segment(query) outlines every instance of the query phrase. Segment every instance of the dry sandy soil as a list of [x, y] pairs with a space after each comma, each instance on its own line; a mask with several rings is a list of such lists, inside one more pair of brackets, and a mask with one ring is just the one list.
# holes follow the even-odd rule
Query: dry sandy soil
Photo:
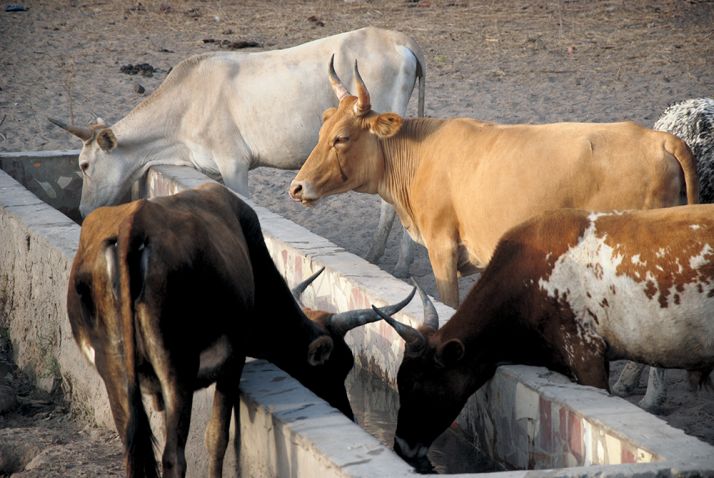
[[[79, 149], [79, 141], [47, 122], [47, 115], [83, 125], [100, 116], [110, 124], [120, 119], [159, 85], [171, 67], [191, 54], [233, 48], [246, 41], [259, 44], [244, 51], [281, 48], [369, 25], [401, 30], [420, 42], [427, 58], [427, 114], [431, 116], [468, 116], [497, 122], [614, 121], [628, 119], [650, 126], [669, 103], [688, 98], [714, 95], [714, 4], [710, 1], [574, 1], [564, 0], [512, 1], [420, 0], [239, 2], [147, 0], [141, 1], [26, 1], [26, 12], [0, 12], [0, 151]], [[69, 420], [55, 418], [62, 405], [29, 406], [25, 403], [13, 414], [0, 417], [0, 476], [3, 471], [2, 449], [18, 449], [20, 443], [48, 443], [38, 448], [52, 449], [60, 464], [44, 465], [16, 476], [96, 475], [97, 466], [105, 465], [104, 475], [117, 474], [117, 440], [90, 430], [79, 433]], [[377, 221], [378, 198], [354, 193], [331, 198], [308, 210], [290, 201], [285, 191], [295, 172], [259, 169], [250, 173], [253, 199], [364, 257]], [[714, 393], [689, 393], [680, 374], [671, 373], [670, 397], [662, 418], [714, 444]], [[420, 250], [411, 272], [434, 294], [433, 280], [424, 249]], [[378, 265], [392, 272], [397, 258], [398, 233], [393, 231], [386, 254]], [[156, 69], [151, 76], [123, 74], [121, 66], [148, 63]], [[83, 454], [75, 450], [82, 442], [90, 449], [108, 446], [115, 452]], [[4, 377], [16, 391], [24, 387], [16, 371]], [[466, 280], [461, 289], [466, 290], [474, 282]], [[534, 177], [547, 171], [533, 171]]]

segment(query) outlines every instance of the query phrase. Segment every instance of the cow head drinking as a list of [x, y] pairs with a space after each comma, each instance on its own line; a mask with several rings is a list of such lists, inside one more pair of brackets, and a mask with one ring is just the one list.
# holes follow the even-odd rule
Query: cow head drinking
[[479, 370], [479, 362], [465, 359], [466, 346], [461, 339], [444, 337], [439, 328], [439, 320], [434, 304], [417, 284], [424, 308], [424, 322], [417, 329], [399, 322], [375, 308], [375, 312], [388, 322], [405, 341], [405, 351], [397, 376], [400, 405], [394, 445], [395, 451], [420, 472], [430, 472], [432, 468], [427, 455], [430, 445], [456, 418], [473, 390], [475, 382], [484, 382], [493, 374], [492, 370]]
[[329, 64], [329, 80], [339, 101], [339, 107], [325, 110], [317, 144], [291, 184], [289, 191], [291, 198], [307, 206], [323, 196], [354, 190], [361, 192], [374, 193], [379, 192], [379, 184], [384, 168], [381, 140], [394, 136], [400, 129], [403, 119], [396, 113], [377, 113], [371, 110], [370, 95], [360, 75], [356, 60], [354, 68], [354, 76], [356, 96], [351, 95], [334, 71], [334, 55]]
[[56, 119], [48, 118], [50, 122], [64, 129], [83, 141], [83, 146], [79, 156], [79, 167], [82, 173], [83, 184], [79, 209], [83, 217], [98, 207], [106, 205], [118, 204], [128, 195], [132, 183], [144, 173], [143, 162], [128, 161], [133, 153], [131, 145], [119, 143], [113, 129], [107, 126], [101, 118], [97, 118], [96, 122], [87, 127], [80, 127], [66, 124]]

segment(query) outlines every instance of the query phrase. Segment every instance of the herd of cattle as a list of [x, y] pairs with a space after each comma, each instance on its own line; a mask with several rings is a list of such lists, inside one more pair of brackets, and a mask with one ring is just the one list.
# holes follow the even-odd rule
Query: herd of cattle
[[[68, 287], [68, 312], [75, 340], [104, 380], [116, 426], [123, 441], [128, 476], [159, 476], [151, 432], [141, 396], [149, 394], [156, 409], [164, 412], [166, 441], [161, 463], [164, 476], [183, 476], [193, 390], [216, 383], [213, 411], [206, 434], [211, 476], [220, 476], [238, 382], [246, 356], [267, 358], [352, 419], [344, 383], [354, 359], [343, 338], [348, 330], [383, 318], [407, 341], [398, 377], [400, 405], [394, 449], [419, 470], [429, 469], [425, 451], [454, 419], [469, 396], [491, 378], [500, 362], [544, 365], [581, 383], [608, 389], [608, 361], [622, 358], [638, 362], [629, 368], [629, 380], [638, 379], [644, 365], [687, 369], [694, 385], [708, 385], [714, 355], [714, 206], [693, 203], [714, 201], [714, 100], [700, 98], [671, 107], [656, 126], [659, 132], [630, 123], [592, 124], [503, 125], [472, 120], [423, 118], [425, 61], [417, 43], [402, 34], [368, 27], [283, 50], [254, 53], [212, 53], [189, 58], [175, 67], [157, 91], [110, 128], [100, 120], [86, 129], [51, 120], [85, 142], [78, 162], [84, 178], [80, 210], [85, 217]], [[300, 170], [289, 188], [290, 197], [307, 205], [324, 196], [352, 190], [380, 195], [385, 204], [370, 258], [381, 253], [395, 212], [410, 237], [427, 248], [441, 299], [458, 310], [440, 330], [434, 307], [420, 288], [426, 319], [416, 330], [390, 317], [414, 296], [387, 308], [331, 314], [301, 307], [298, 291], [292, 295], [267, 252], [256, 213], [225, 187], [214, 184], [168, 197], [118, 204], [149, 167], [162, 164], [188, 165], [221, 179], [232, 191], [248, 194], [248, 170], [260, 165]], [[458, 298], [457, 275], [482, 269], [482, 276], [462, 303]], [[417, 81], [419, 85], [418, 118], [403, 117]], [[399, 273], [407, 272], [413, 244], [403, 239]], [[654, 408], [662, 399], [663, 387], [654, 388], [644, 404]], [[354, 82], [354, 96], [336, 73]], [[362, 78], [356, 59], [370, 72]]]

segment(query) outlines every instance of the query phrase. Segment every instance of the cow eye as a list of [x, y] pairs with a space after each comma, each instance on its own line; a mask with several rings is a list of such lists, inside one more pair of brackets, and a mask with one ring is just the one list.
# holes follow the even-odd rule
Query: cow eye
[[343, 144], [349, 141], [350, 138], [347, 136], [336, 136], [334, 140], [334, 144]]

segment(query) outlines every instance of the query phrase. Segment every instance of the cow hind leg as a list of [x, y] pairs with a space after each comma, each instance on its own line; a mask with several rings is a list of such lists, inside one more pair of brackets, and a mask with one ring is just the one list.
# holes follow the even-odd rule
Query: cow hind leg
[[165, 404], [165, 431], [166, 441], [162, 458], [163, 476], [167, 478], [184, 478], [186, 470], [185, 448], [188, 436], [192, 406], [193, 390], [186, 381], [183, 386], [175, 382], [169, 386], [164, 394]]
[[366, 256], [367, 261], [374, 263], [380, 259], [384, 253], [389, 234], [396, 215], [394, 208], [390, 204], [383, 200], [381, 201], [379, 222], [373, 238], [372, 244]]
[[665, 369], [662, 368], [650, 367], [647, 389], [646, 393], [642, 400], [641, 399], [638, 406], [651, 413], [658, 413], [662, 411], [666, 398], [665, 373]]
[[205, 439], [209, 457], [209, 465], [208, 476], [212, 478], [220, 478], [222, 474], [224, 459], [229, 440], [231, 414], [238, 404], [239, 391], [238, 386], [244, 363], [245, 358], [241, 358], [233, 363], [225, 367], [216, 383], [211, 417], [205, 432]]
[[394, 275], [399, 278], [405, 278], [410, 276], [410, 267], [413, 261], [415, 249], [415, 244], [405, 229], [401, 226], [402, 232], [402, 237], [400, 243], [399, 257], [395, 268]]
[[617, 381], [612, 388], [613, 393], [619, 396], [627, 396], [632, 394], [637, 387], [639, 383], [641, 375], [646, 365], [628, 361], [623, 368]]

